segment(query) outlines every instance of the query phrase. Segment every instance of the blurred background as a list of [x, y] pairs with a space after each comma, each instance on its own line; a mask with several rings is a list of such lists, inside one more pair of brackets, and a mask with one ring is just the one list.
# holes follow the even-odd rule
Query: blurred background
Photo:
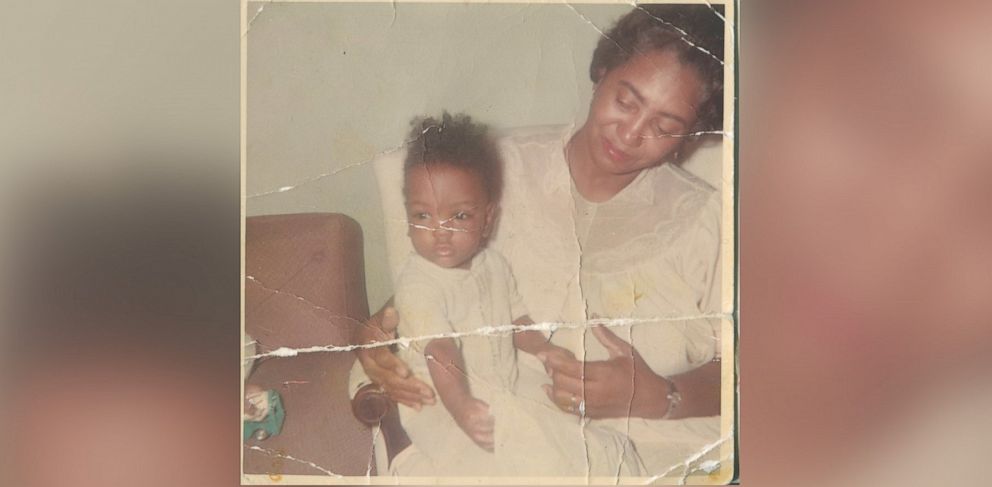
[[[982, 2], [761, 2], [745, 2], [740, 11], [740, 156], [741, 478], [744, 485], [983, 485], [992, 398], [992, 326], [987, 309], [992, 293], [992, 142], [986, 133], [992, 125], [990, 6]], [[0, 361], [0, 425], [5, 438], [0, 467], [3, 485], [233, 485], [238, 483], [239, 100], [239, 5], [235, 2], [172, 1], [155, 4], [95, 0], [90, 2], [20, 2], [6, 6], [0, 22], [0, 238]]]

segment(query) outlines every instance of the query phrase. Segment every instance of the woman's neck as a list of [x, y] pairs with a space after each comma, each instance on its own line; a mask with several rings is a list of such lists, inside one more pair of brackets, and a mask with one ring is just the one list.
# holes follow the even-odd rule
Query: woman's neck
[[595, 203], [600, 203], [610, 200], [631, 183], [636, 177], [638, 173], [618, 175], [608, 173], [602, 170], [596, 165], [591, 156], [592, 152], [586, 134], [585, 127], [576, 132], [565, 146], [565, 158], [569, 167], [570, 175], [579, 194], [588, 201]]

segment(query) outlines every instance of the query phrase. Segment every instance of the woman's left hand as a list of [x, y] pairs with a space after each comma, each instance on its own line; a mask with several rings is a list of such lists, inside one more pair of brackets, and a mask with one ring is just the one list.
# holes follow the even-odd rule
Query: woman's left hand
[[578, 415], [584, 411], [584, 415], [591, 418], [632, 417], [659, 418], [665, 415], [668, 405], [669, 382], [652, 371], [632, 345], [617, 336], [605, 327], [597, 326], [592, 329], [593, 336], [608, 349], [610, 359], [603, 361], [583, 362], [561, 355], [548, 356], [545, 366], [551, 370], [553, 385], [544, 385], [545, 391], [553, 402], [563, 411]]

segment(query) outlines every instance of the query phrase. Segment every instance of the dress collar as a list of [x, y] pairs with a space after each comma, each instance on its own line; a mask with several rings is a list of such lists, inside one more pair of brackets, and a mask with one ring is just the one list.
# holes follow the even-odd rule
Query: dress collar
[[[561, 137], [552, 155], [552, 159], [544, 178], [544, 189], [549, 193], [562, 193], [571, 194], [573, 183], [565, 154], [566, 146], [577, 130], [573, 123], [562, 127]], [[660, 171], [669, 171], [668, 162], [664, 162], [660, 165], [642, 170], [630, 184], [605, 203], [630, 199], [634, 202], [652, 204], [655, 199], [655, 190], [653, 182]]]
[[657, 186], [654, 182], [661, 171], [668, 171], [667, 162], [663, 162], [662, 165], [642, 170], [630, 184], [619, 192], [613, 199], [621, 198], [628, 199], [639, 203], [652, 204], [654, 203]]

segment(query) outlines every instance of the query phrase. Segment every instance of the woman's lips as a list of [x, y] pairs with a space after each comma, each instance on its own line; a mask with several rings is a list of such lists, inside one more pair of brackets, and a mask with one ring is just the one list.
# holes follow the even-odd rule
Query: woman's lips
[[603, 142], [604, 150], [609, 158], [613, 161], [617, 163], [622, 163], [626, 161], [629, 157], [629, 155], [622, 151], [618, 149], [608, 140], [604, 137]]

